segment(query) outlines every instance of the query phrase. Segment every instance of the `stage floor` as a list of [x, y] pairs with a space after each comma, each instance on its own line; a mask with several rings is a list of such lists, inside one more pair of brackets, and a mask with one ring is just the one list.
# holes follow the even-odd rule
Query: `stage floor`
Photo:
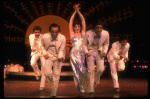
[[[114, 92], [113, 89], [113, 83], [111, 78], [103, 78], [102, 80], [101, 78], [101, 83], [96, 87], [95, 88], [95, 93], [94, 98], [127, 98], [148, 97], [148, 79], [134, 78], [119, 78], [120, 88], [120, 92], [118, 93]], [[38, 81], [16, 81], [7, 79], [5, 80], [4, 81], [4, 97], [7, 98], [50, 98], [50, 95], [51, 89], [47, 87], [49, 87], [48, 83], [45, 84], [45, 88], [43, 91], [39, 91], [39, 86], [40, 82]], [[56, 98], [79, 98], [79, 94], [81, 94], [76, 89], [73, 81], [60, 81], [59, 84]], [[89, 96], [87, 95], [89, 94], [85, 93], [83, 98], [87, 98]]]

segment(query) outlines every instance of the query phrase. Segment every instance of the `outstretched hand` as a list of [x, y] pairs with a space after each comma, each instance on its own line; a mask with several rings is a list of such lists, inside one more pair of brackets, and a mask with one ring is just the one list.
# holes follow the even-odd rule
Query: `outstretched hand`
[[78, 6], [81, 4], [78, 4], [80, 3], [76, 4], [72, 7], [77, 11], [80, 11], [78, 10], [82, 8]]

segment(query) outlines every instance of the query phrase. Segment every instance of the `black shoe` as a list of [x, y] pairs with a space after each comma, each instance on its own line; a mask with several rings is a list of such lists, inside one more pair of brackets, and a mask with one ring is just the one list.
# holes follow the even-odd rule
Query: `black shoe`
[[95, 93], [92, 92], [88, 93], [88, 98], [94, 98], [94, 94]]
[[115, 93], [116, 92], [120, 92], [120, 89], [118, 88], [114, 88]]
[[52, 96], [49, 98], [56, 98], [56, 96]]
[[80, 95], [79, 98], [83, 98], [83, 94], [85, 93], [81, 92], [80, 91]]

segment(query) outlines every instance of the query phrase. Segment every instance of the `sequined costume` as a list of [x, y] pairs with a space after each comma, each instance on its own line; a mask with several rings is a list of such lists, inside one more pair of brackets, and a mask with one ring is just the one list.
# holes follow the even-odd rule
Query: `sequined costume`
[[83, 50], [82, 45], [83, 36], [82, 35], [80, 39], [78, 39], [74, 34], [74, 38], [73, 36], [71, 40], [72, 44], [72, 48], [70, 54], [70, 61], [74, 74], [74, 79], [75, 85], [78, 91], [79, 90], [80, 92], [84, 92], [87, 91], [87, 80], [88, 82], [87, 77], [87, 70], [85, 64], [85, 54]]

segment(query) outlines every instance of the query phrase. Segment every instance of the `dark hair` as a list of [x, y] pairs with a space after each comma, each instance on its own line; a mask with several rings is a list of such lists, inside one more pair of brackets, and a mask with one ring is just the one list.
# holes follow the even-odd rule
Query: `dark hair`
[[35, 32], [35, 30], [40, 30], [40, 33], [42, 31], [40, 26], [36, 26], [33, 28], [33, 32]]
[[121, 42], [123, 40], [128, 40], [128, 37], [124, 35], [119, 38], [119, 42]]
[[80, 21], [74, 21], [73, 23], [73, 27], [75, 27], [75, 25], [80, 25], [81, 29], [80, 30], [80, 33], [82, 29], [82, 25]]
[[74, 21], [73, 23], [73, 27], [75, 27], [75, 25], [80, 25], [82, 28], [82, 25], [80, 21]]
[[50, 33], [51, 32], [51, 28], [54, 27], [58, 27], [60, 33], [60, 26], [58, 24], [52, 23], [49, 28]]
[[94, 28], [98, 25], [102, 25], [102, 27], [104, 23], [102, 21], [98, 20], [95, 22], [94, 23]]

